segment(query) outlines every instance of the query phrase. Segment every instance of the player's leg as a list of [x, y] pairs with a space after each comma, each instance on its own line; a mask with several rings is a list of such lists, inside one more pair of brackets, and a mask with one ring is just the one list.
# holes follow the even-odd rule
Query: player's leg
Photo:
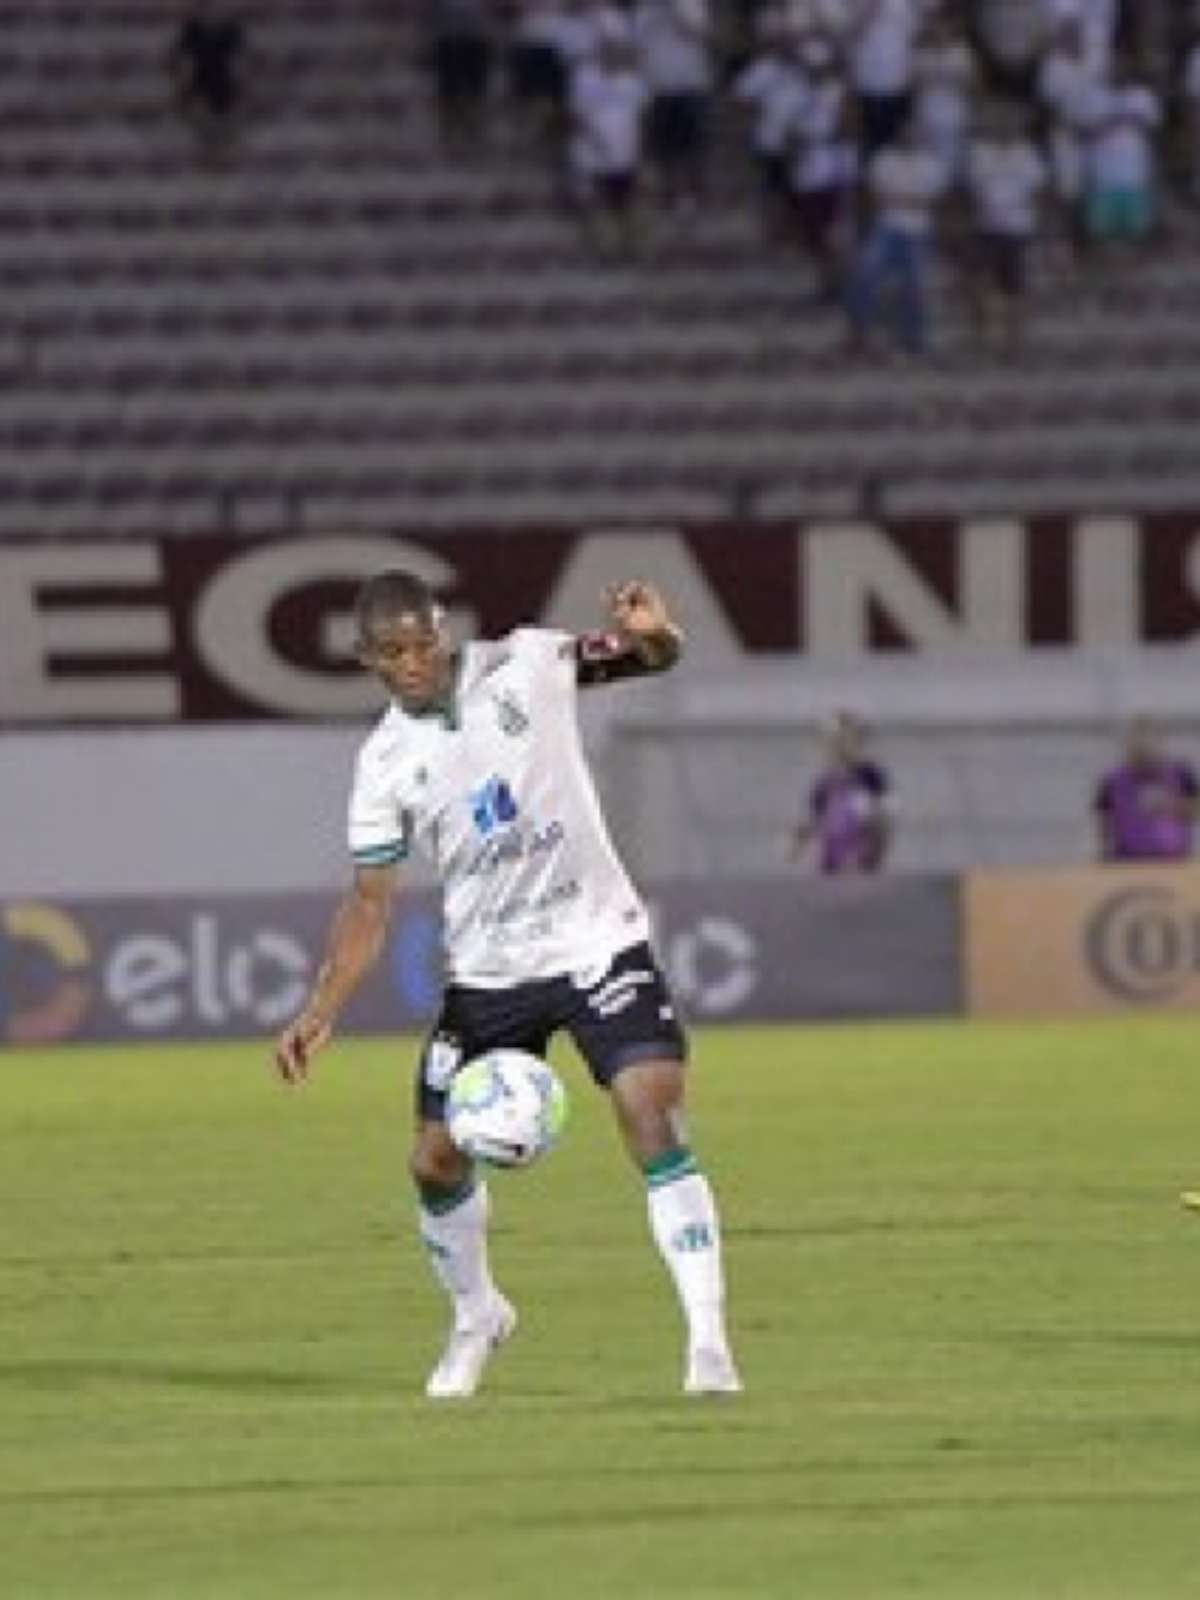
[[467, 1157], [452, 1143], [445, 1125], [446, 1092], [459, 1067], [484, 1050], [505, 1043], [541, 1052], [546, 1036], [530, 1023], [528, 1000], [520, 993], [492, 993], [450, 988], [437, 1023], [421, 1052], [416, 1087], [417, 1130], [409, 1166], [418, 1192], [421, 1235], [434, 1271], [451, 1302], [452, 1324], [445, 1351], [426, 1386], [431, 1398], [466, 1397], [476, 1390], [491, 1351], [516, 1329], [516, 1313], [494, 1283], [489, 1263], [487, 1242], [490, 1201], [486, 1184]]
[[675, 1016], [667, 987], [648, 946], [640, 945], [621, 953], [595, 982], [576, 992], [568, 1028], [597, 1081], [608, 1088], [625, 1147], [646, 1178], [650, 1231], [675, 1286], [687, 1328], [687, 1356], [684, 1384], [689, 1393], [730, 1393], [742, 1388], [729, 1348], [725, 1324], [725, 1289], [719, 1219], [714, 1195], [688, 1144], [684, 1113], [686, 1040]]
[[440, 1115], [419, 1118], [409, 1167], [418, 1190], [420, 1233], [434, 1272], [450, 1300], [453, 1320], [443, 1353], [426, 1384], [429, 1398], [464, 1398], [475, 1393], [491, 1352], [516, 1329], [516, 1316], [510, 1304], [497, 1289], [490, 1269], [487, 1240], [490, 1203], [487, 1187], [470, 1162], [452, 1143]]

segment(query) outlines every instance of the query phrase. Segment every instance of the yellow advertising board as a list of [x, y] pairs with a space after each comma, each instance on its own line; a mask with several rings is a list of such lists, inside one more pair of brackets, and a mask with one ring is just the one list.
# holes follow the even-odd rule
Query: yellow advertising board
[[1064, 870], [974, 872], [963, 877], [967, 1010], [979, 1016], [1046, 1016], [1138, 1010], [1200, 1010], [1200, 865], [1114, 865]]

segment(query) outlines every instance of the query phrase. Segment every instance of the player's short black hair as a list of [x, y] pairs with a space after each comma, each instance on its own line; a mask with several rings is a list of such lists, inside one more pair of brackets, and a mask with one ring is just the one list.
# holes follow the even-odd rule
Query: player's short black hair
[[431, 626], [436, 626], [441, 616], [441, 608], [425, 581], [403, 569], [389, 569], [374, 575], [361, 586], [355, 602], [355, 616], [359, 639], [366, 640], [380, 627], [403, 615], [414, 615]]

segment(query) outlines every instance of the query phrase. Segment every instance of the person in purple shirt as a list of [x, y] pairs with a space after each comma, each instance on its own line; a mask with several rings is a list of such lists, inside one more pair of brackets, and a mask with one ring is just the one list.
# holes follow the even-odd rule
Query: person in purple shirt
[[1107, 861], [1181, 860], [1191, 855], [1193, 828], [1200, 806], [1200, 788], [1194, 768], [1186, 762], [1171, 758], [1164, 751], [1152, 722], [1140, 717], [1130, 724], [1126, 737], [1123, 762], [1102, 776], [1094, 798], [1100, 860]]
[[838, 712], [828, 729], [828, 761], [810, 791], [806, 814], [802, 816], [794, 831], [792, 855], [798, 857], [811, 845], [816, 845], [818, 870], [826, 874], [877, 872], [883, 865], [892, 837], [893, 803], [890, 781], [882, 766], [863, 757], [864, 728], [859, 720], [848, 712]]

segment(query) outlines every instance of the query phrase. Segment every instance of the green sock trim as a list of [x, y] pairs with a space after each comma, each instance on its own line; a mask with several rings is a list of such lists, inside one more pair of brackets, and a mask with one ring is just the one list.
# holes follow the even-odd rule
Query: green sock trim
[[645, 1162], [643, 1167], [648, 1187], [652, 1189], [659, 1188], [696, 1173], [698, 1169], [694, 1156], [688, 1147], [681, 1146]]
[[444, 1215], [455, 1209], [467, 1200], [474, 1193], [476, 1186], [476, 1178], [472, 1175], [462, 1183], [452, 1188], [424, 1183], [417, 1184], [421, 1207], [429, 1213], [436, 1216]]

